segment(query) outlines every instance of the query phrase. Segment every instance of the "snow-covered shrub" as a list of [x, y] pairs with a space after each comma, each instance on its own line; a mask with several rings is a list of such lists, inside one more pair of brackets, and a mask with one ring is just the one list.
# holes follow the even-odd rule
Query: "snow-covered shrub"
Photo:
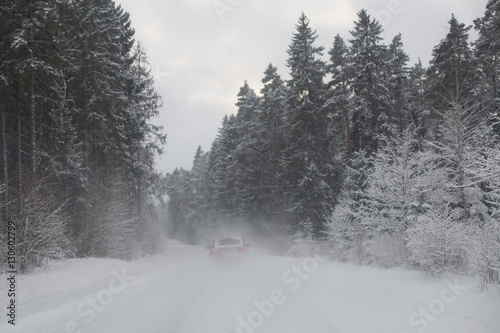
[[481, 288], [485, 289], [489, 283], [500, 283], [500, 226], [498, 222], [495, 221], [482, 228], [478, 225], [472, 226], [468, 235], [467, 252], [468, 263], [471, 270], [471, 273], [479, 275], [481, 282]]
[[400, 136], [386, 139], [388, 144], [383, 147], [373, 157], [374, 165], [373, 170], [369, 175], [363, 203], [360, 207], [364, 225], [372, 231], [367, 250], [370, 256], [371, 261], [382, 267], [404, 266], [407, 262], [408, 254], [406, 247], [406, 230], [413, 225], [415, 218], [422, 210], [425, 198], [423, 182], [427, 180], [432, 167], [425, 161], [429, 159], [427, 155], [418, 150], [423, 146], [417, 141], [417, 129], [413, 126], [409, 126]]
[[422, 183], [427, 175], [429, 166], [424, 166], [427, 156], [418, 151], [417, 130], [413, 126], [409, 126], [400, 137], [388, 138], [388, 144], [377, 152], [373, 158], [374, 164], [373, 171], [369, 174], [363, 208], [363, 214], [366, 218], [366, 222], [370, 227], [383, 233], [388, 233], [395, 237], [399, 235], [403, 235], [410, 224], [419, 207], [419, 200], [422, 190]]
[[309, 220], [300, 225], [300, 229], [296, 231], [295, 235], [292, 238], [292, 245], [286, 253], [291, 256], [302, 257], [306, 257], [313, 256], [317, 254], [318, 248], [317, 242], [313, 238], [313, 226]]
[[107, 220], [103, 224], [103, 232], [106, 255], [108, 257], [126, 260], [131, 260], [134, 256], [133, 249], [134, 251], [134, 241], [137, 236], [137, 229], [138, 219], [137, 217], [130, 219], [121, 219], [117, 218], [117, 215], [109, 215]]
[[158, 216], [155, 212], [152, 212], [145, 217], [144, 225], [144, 229], [142, 233], [142, 237], [139, 241], [140, 245], [140, 252], [134, 250], [134, 253], [147, 254], [151, 254], [158, 253], [164, 246], [166, 237], [163, 225], [162, 225]]
[[372, 171], [373, 160], [365, 156], [364, 152], [353, 153], [353, 167], [347, 167], [345, 172], [346, 176], [338, 203], [333, 212], [329, 222], [327, 224], [327, 235], [330, 245], [329, 257], [333, 260], [337, 260], [359, 264], [363, 264], [368, 262], [366, 247], [368, 241], [371, 236], [372, 232], [366, 223], [367, 217], [365, 213], [368, 211], [366, 204], [366, 193], [367, 181]]
[[85, 255], [100, 257], [110, 257], [120, 259], [130, 259], [132, 255], [131, 250], [132, 242], [135, 234], [138, 217], [129, 215], [130, 207], [131, 206], [123, 196], [123, 192], [119, 183], [111, 181], [105, 189], [99, 189], [89, 186], [88, 197], [87, 201], [92, 208], [88, 215], [87, 220], [83, 228], [81, 237], [85, 245], [84, 249]]
[[407, 246], [411, 254], [411, 258], [424, 269], [434, 274], [438, 274], [444, 271], [463, 271], [466, 263], [466, 239], [468, 228], [464, 223], [452, 219], [446, 210], [442, 212], [438, 212], [431, 210], [418, 218], [415, 226], [408, 230], [408, 242]]
[[291, 248], [287, 251], [287, 255], [295, 257], [309, 257], [314, 256], [317, 254], [319, 246], [317, 242], [311, 239], [294, 239]]
[[[328, 253], [328, 256], [330, 260], [345, 262], [347, 262], [349, 258], [349, 252], [350, 244], [349, 240], [347, 236], [347, 230], [348, 226], [342, 221], [333, 217], [327, 226], [328, 230], [328, 238], [330, 246]], [[335, 210], [338, 211], [339, 207]]]
[[359, 216], [353, 212], [343, 207], [337, 207], [331, 220], [328, 226], [328, 240], [330, 245], [329, 248], [328, 255], [331, 260], [336, 260], [344, 262], [351, 262], [357, 264], [362, 264], [367, 262], [367, 253], [366, 245], [368, 241], [367, 231], [360, 222]]
[[377, 234], [369, 243], [367, 249], [370, 256], [378, 266], [388, 268], [398, 266], [405, 266], [408, 260], [408, 255], [409, 255], [405, 240], [403, 236], [399, 234], [382, 233], [381, 235]]
[[85, 202], [92, 209], [88, 209], [79, 236], [82, 241], [79, 256], [108, 257], [125, 260], [131, 260], [138, 257], [155, 252], [163, 245], [165, 233], [164, 227], [157, 216], [151, 203], [152, 199], [143, 190], [140, 196], [134, 195], [134, 191], [142, 190], [132, 183], [123, 180], [126, 176], [126, 170], [117, 168], [114, 177], [107, 177], [105, 186], [97, 182], [90, 182], [86, 189]]
[[67, 221], [64, 211], [64, 203], [57, 202], [53, 196], [45, 190], [42, 183], [38, 183], [31, 186], [26, 186], [21, 201], [10, 205], [11, 209], [11, 216], [12, 220], [15, 224], [16, 232], [17, 258], [19, 271], [23, 273], [28, 273], [32, 271], [36, 268], [48, 264], [49, 260], [53, 260], [62, 259], [71, 256], [73, 252], [71, 244], [67, 236]]

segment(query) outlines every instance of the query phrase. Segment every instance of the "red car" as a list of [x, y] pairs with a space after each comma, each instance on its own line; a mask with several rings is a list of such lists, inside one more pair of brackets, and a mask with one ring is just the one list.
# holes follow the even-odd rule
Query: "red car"
[[223, 259], [242, 258], [248, 258], [248, 248], [251, 244], [246, 244], [242, 237], [222, 237], [214, 240], [212, 244], [207, 247], [210, 251], [209, 253], [211, 258]]

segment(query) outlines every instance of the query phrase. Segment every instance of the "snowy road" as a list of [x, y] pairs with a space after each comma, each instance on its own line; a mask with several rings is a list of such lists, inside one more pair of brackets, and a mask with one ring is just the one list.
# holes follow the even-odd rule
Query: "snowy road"
[[[171, 242], [164, 254], [131, 262], [103, 259], [70, 260], [51, 269], [20, 279], [18, 288], [20, 292], [17, 324], [14, 328], [3, 320], [0, 324], [0, 332], [58, 333], [71, 332], [111, 333], [115, 332], [200, 333], [302, 332], [323, 333], [352, 332], [410, 333], [417, 332], [441, 333], [474, 332], [500, 332], [500, 293], [495, 288], [488, 293], [478, 293], [476, 279], [449, 275], [442, 278], [428, 277], [420, 273], [399, 269], [385, 270], [319, 261], [313, 258], [302, 259], [278, 257], [254, 253], [249, 261], [237, 264], [221, 265], [210, 264], [206, 251], [199, 247], [190, 247]], [[3, 294], [6, 284], [0, 284]], [[6, 304], [2, 298], [2, 309]]]

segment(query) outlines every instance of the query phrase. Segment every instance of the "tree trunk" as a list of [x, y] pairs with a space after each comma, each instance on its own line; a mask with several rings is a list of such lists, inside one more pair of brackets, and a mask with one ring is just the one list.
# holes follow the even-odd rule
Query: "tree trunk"
[[276, 126], [277, 120], [274, 121], [273, 132], [273, 187], [275, 188], [277, 185], [277, 148], [278, 150], [277, 143], [277, 124]]
[[29, 90], [29, 131], [30, 153], [30, 169], [31, 177], [35, 178], [36, 168], [36, 159], [37, 161], [36, 155], [37, 151], [36, 150], [36, 128], [35, 105], [34, 80], [33, 74], [30, 75]]
[[494, 57], [492, 74], [493, 84], [493, 99], [496, 99], [497, 97], [497, 56], [495, 55]]
[[348, 145], [349, 159], [349, 164], [351, 168], [353, 168], [353, 164], [352, 162], [353, 158], [352, 153], [352, 146], [350, 129], [349, 118], [347, 113], [346, 111], [345, 118], [346, 122], [347, 138]]
[[[142, 175], [140, 169], [137, 178], [137, 202], [138, 218], [138, 222], [142, 229], [142, 209], [141, 194], [142, 188], [141, 179]], [[140, 167], [141, 163], [140, 146], [140, 142], [138, 142], [137, 154], [138, 164]]]
[[[18, 185], [17, 197], [22, 199], [23, 193], [23, 178], [22, 155], [23, 154], [22, 147], [22, 113], [20, 103], [20, 99], [18, 96], [18, 102], [17, 106], [18, 112], [17, 140], [17, 151], [18, 163], [17, 167]], [[23, 201], [19, 200], [20, 209]]]
[[9, 180], [8, 176], [7, 153], [6, 130], [6, 122], [5, 111], [2, 105], [0, 105], [1, 119], [1, 130], [2, 152], [2, 166], [3, 164], [2, 172], [3, 180], [5, 188], [3, 198], [5, 206], [4, 210], [5, 216], [4, 221], [7, 221], [9, 217], [9, 211], [8, 207], [9, 197]]
[[459, 184], [460, 193], [465, 222], [467, 225], [468, 216], [467, 209], [467, 205], [464, 186], [465, 178], [463, 166], [463, 144], [462, 131], [463, 133], [462, 124], [462, 107], [461, 94], [459, 74], [459, 58], [456, 54], [455, 61], [455, 83], [456, 87], [455, 104], [455, 112], [457, 136], [457, 154], [458, 162]]

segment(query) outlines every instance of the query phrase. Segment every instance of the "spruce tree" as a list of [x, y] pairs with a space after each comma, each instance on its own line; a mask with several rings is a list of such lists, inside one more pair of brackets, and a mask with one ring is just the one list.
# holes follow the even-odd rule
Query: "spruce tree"
[[283, 218], [282, 178], [281, 180], [282, 171], [280, 167], [283, 151], [285, 144], [284, 136], [285, 132], [285, 125], [284, 118], [287, 107], [286, 103], [287, 93], [285, 83], [277, 72], [277, 68], [269, 64], [264, 73], [264, 78], [261, 80], [264, 85], [261, 91], [262, 99], [261, 105], [263, 129], [265, 134], [265, 168], [266, 172], [265, 176], [265, 185], [269, 192], [271, 199], [267, 204], [266, 210], [268, 219], [279, 220]]
[[[7, 61], [9, 60], [10, 38], [13, 31], [17, 27], [11, 6], [13, 2], [8, 1], [0, 3], [0, 17], [2, 17], [0, 24], [0, 49], [4, 50], [0, 55], [0, 144], [1, 163], [0, 178], [0, 187], [2, 187], [2, 199], [4, 203], [1, 208], [1, 212], [4, 222], [8, 220], [9, 213], [8, 209], [10, 181], [12, 170], [10, 170], [9, 155], [9, 149], [7, 124], [7, 120], [11, 118], [11, 112], [7, 111], [8, 101], [7, 95], [13, 95], [13, 87], [10, 86], [10, 79], [9, 67]], [[13, 123], [12, 119], [9, 123]]]
[[368, 15], [367, 10], [363, 10], [358, 13], [358, 19], [355, 23], [355, 29], [351, 31], [352, 39], [350, 38], [351, 70], [354, 75], [352, 83], [354, 110], [352, 120], [352, 142], [354, 151], [364, 150], [368, 155], [377, 151], [380, 145], [379, 134], [390, 136], [394, 133], [391, 116], [391, 100], [389, 88], [386, 83], [386, 74], [387, 47], [381, 43], [382, 25]]
[[231, 158], [229, 167], [226, 171], [229, 173], [232, 180], [232, 193], [233, 211], [238, 216], [252, 223], [262, 220], [264, 213], [264, 206], [269, 198], [268, 193], [268, 188], [265, 179], [268, 178], [265, 166], [265, 148], [268, 134], [261, 122], [262, 113], [260, 107], [260, 100], [253, 89], [252, 90], [246, 81], [240, 89], [237, 102], [238, 110], [235, 123], [235, 128], [238, 134], [238, 141], [234, 150], [231, 154]]
[[231, 163], [231, 157], [239, 142], [239, 137], [236, 125], [236, 118], [234, 115], [226, 116], [223, 119], [221, 128], [219, 128], [218, 134], [212, 145], [209, 155], [209, 170], [210, 176], [213, 181], [214, 193], [214, 208], [213, 215], [215, 219], [220, 218], [224, 218], [232, 215], [234, 204], [233, 198], [234, 181], [231, 177], [229, 170]]
[[[500, 67], [500, 28], [500, 1], [496, 0], [489, 0], [483, 17], [474, 20], [475, 28], [479, 33], [479, 37], [475, 42], [475, 52], [482, 70], [485, 81], [486, 89], [488, 93], [486, 98], [486, 102], [489, 107], [488, 109], [490, 112], [498, 114], [498, 110], [500, 106], [500, 89], [499, 85]], [[496, 126], [496, 132], [500, 134], [500, 126]]]
[[397, 34], [393, 39], [388, 48], [388, 66], [387, 71], [389, 88], [391, 93], [391, 117], [397, 128], [400, 135], [402, 135], [409, 121], [407, 100], [408, 98], [408, 71], [407, 64], [409, 60], [408, 55], [404, 52], [401, 34]]
[[480, 84], [481, 80], [478, 69], [477, 63], [468, 41], [468, 34], [471, 27], [461, 23], [460, 24], [453, 14], [449, 22], [450, 30], [446, 36], [434, 49], [427, 75], [429, 80], [428, 93], [437, 112], [442, 112], [455, 102], [459, 102], [465, 106], [465, 101], [471, 101], [481, 96], [482, 88]]
[[156, 92], [153, 79], [145, 51], [141, 44], [137, 44], [133, 53], [134, 62], [130, 68], [130, 73], [127, 85], [128, 98], [126, 112], [124, 116], [123, 133], [120, 150], [123, 152], [133, 195], [134, 211], [141, 225], [143, 221], [143, 208], [147, 193], [151, 193], [156, 177], [154, 167], [154, 153], [162, 154], [162, 145], [166, 142], [166, 137], [162, 132], [162, 127], [150, 123], [150, 119], [158, 115], [161, 104], [161, 98]]
[[324, 228], [324, 223], [330, 214], [335, 201], [333, 183], [335, 172], [333, 165], [333, 155], [329, 140], [328, 128], [329, 110], [323, 107], [325, 102], [325, 85], [323, 81], [326, 71], [326, 65], [321, 59], [323, 48], [314, 46], [317, 35], [309, 25], [309, 19], [302, 13], [296, 26], [297, 31], [293, 34], [292, 41], [287, 51], [289, 56], [287, 62], [291, 78], [288, 82], [289, 91], [287, 120], [287, 145], [283, 155], [283, 170], [286, 183], [285, 189], [289, 202], [289, 208], [296, 216], [296, 230], [301, 230], [305, 223], [312, 223], [313, 236], [320, 236]]
[[422, 145], [422, 140], [427, 136], [429, 128], [431, 127], [430, 122], [430, 116], [428, 100], [426, 98], [426, 87], [427, 83], [426, 78], [426, 70], [419, 59], [417, 63], [409, 70], [408, 81], [407, 102], [409, 122], [415, 127], [418, 134], [419, 144], [420, 148]]
[[328, 98], [325, 107], [333, 109], [331, 120], [332, 120], [331, 129], [334, 135], [336, 134], [333, 139], [337, 142], [343, 141], [343, 145], [337, 144], [338, 148], [341, 146], [345, 148], [341, 152], [348, 157], [348, 163], [352, 168], [352, 157], [353, 151], [352, 147], [351, 126], [352, 103], [351, 94], [351, 85], [353, 74], [350, 70], [352, 68], [350, 65], [349, 49], [340, 35], [336, 35], [334, 41], [333, 48], [329, 51], [330, 57], [329, 72], [332, 76], [327, 94]]
[[[73, 75], [69, 88], [75, 95], [71, 96], [75, 102], [75, 106], [79, 109], [79, 117], [76, 119], [83, 144], [85, 164], [88, 170], [101, 176], [113, 166], [118, 166], [123, 160], [124, 156], [120, 154], [121, 139], [125, 125], [127, 94], [126, 84], [130, 79], [130, 67], [133, 61], [132, 52], [134, 30], [130, 27], [129, 15], [109, 0], [82, 0], [77, 3], [75, 22], [76, 28], [75, 35], [71, 42], [72, 56], [75, 63]], [[103, 154], [107, 149], [109, 154]]]

